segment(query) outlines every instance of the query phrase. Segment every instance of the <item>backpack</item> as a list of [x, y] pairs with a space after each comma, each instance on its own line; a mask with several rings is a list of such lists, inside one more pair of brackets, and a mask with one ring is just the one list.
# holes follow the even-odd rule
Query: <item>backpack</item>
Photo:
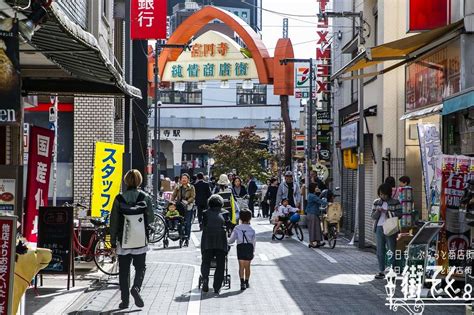
[[121, 235], [121, 247], [124, 249], [129, 249], [140, 248], [148, 245], [148, 225], [146, 213], [147, 205], [144, 200], [146, 196], [144, 193], [140, 192], [136, 201], [134, 204], [128, 204], [125, 200], [122, 195], [118, 195], [117, 199], [119, 202], [119, 211], [121, 215], [121, 219], [123, 228]]

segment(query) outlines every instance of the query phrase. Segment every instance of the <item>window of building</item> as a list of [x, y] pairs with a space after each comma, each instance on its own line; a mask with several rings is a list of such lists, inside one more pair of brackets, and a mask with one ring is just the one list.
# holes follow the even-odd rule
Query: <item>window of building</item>
[[236, 95], [237, 99], [237, 105], [255, 105], [260, 104], [258, 105], [266, 104], [267, 100], [267, 86], [262, 84], [254, 84], [253, 89], [243, 89], [242, 85], [240, 82], [237, 86], [237, 91]]
[[202, 105], [202, 90], [198, 89], [196, 82], [186, 82], [186, 87], [184, 91], [177, 91], [173, 88], [175, 88], [175, 84], [173, 83], [170, 89], [161, 90], [161, 101], [165, 104], [187, 104]]

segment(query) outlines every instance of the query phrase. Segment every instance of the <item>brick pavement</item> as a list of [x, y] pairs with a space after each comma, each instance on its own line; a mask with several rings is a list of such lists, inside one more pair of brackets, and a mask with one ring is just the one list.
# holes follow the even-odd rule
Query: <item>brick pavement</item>
[[[295, 240], [271, 241], [271, 226], [264, 220], [259, 219], [252, 223], [258, 234], [257, 241], [256, 256], [252, 264], [251, 289], [240, 292], [235, 246], [229, 254], [229, 271], [232, 277], [232, 286], [230, 290], [223, 289], [220, 296], [210, 293], [200, 293], [196, 288], [196, 276], [199, 272], [200, 261], [200, 250], [191, 242], [190, 247], [181, 249], [174, 247], [163, 249], [160, 245], [147, 255], [147, 272], [143, 290], [145, 307], [139, 311], [134, 305], [128, 310], [117, 313], [117, 307], [120, 301], [120, 295], [117, 286], [104, 286], [84, 294], [67, 310], [66, 314], [115, 314], [124, 313], [153, 314], [193, 314], [199, 312], [203, 314], [360, 314], [391, 314], [390, 310], [384, 305], [385, 299], [384, 281], [372, 279], [377, 267], [375, 254], [371, 250], [361, 251], [346, 244], [339, 243], [334, 250], [326, 248], [314, 250]], [[425, 314], [446, 314], [446, 308], [432, 307], [426, 309]], [[447, 309], [453, 314], [463, 314], [463, 307], [451, 308]], [[200, 240], [200, 233], [195, 231], [196, 240]]]

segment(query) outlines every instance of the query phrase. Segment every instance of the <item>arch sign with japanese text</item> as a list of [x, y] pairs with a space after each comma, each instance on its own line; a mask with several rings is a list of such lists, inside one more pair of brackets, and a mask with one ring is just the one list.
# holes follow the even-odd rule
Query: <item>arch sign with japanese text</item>
[[215, 31], [208, 31], [195, 39], [192, 44], [191, 50], [182, 52], [176, 61], [168, 62], [165, 67], [163, 80], [168, 82], [191, 81], [226, 80], [258, 79], [257, 69], [254, 60], [248, 56], [239, 44], [227, 36]]

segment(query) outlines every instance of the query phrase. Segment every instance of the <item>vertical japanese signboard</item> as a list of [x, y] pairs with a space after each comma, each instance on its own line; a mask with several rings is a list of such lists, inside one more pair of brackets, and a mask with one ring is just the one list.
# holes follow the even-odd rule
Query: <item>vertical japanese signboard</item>
[[15, 256], [16, 228], [16, 217], [12, 216], [0, 216], [0, 315], [11, 315], [13, 295], [13, 277]]
[[0, 20], [0, 124], [19, 124], [21, 120], [20, 83], [19, 50], [18, 33], [18, 24], [14, 18], [7, 18]]
[[131, 0], [131, 38], [139, 40], [152, 39], [167, 39], [167, 0]]
[[[331, 56], [331, 45], [329, 41], [329, 21], [327, 17], [325, 18], [319, 19], [317, 26], [318, 28], [317, 33], [316, 64], [316, 83], [315, 90], [317, 95], [316, 99], [317, 101], [316, 108], [326, 119], [321, 119], [317, 118], [317, 123], [318, 127], [317, 134], [317, 145], [318, 159], [330, 163], [331, 159], [332, 129], [332, 123], [329, 103], [331, 98], [330, 91], [330, 78]], [[319, 4], [319, 13], [325, 13], [328, 9], [330, 4], [330, 0], [318, 0]]]
[[93, 190], [91, 208], [93, 217], [106, 217], [111, 210], [114, 200], [120, 190], [122, 175], [122, 170], [124, 146], [123, 145], [100, 142], [96, 142], [93, 180]]
[[24, 221], [24, 235], [29, 242], [37, 243], [38, 219], [38, 211], [39, 207], [48, 205], [48, 193], [51, 167], [52, 151], [54, 139], [54, 132], [48, 129], [35, 126], [31, 128], [31, 133], [29, 151], [29, 157], [27, 181], [26, 192], [26, 209]]

